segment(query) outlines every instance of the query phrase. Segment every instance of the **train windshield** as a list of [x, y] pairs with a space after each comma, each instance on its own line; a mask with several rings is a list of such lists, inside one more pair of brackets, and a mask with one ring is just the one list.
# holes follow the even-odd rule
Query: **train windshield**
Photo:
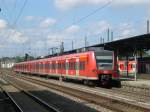
[[95, 52], [97, 66], [99, 70], [112, 70], [113, 68], [113, 52], [108, 51], [105, 51], [101, 52]]

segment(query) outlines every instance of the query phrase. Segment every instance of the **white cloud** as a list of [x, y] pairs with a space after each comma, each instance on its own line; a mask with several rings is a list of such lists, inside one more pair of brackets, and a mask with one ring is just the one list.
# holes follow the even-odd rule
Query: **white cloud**
[[89, 24], [89, 29], [88, 30], [90, 31], [89, 34], [90, 35], [100, 34], [104, 32], [107, 32], [105, 31], [109, 28], [111, 28], [111, 27], [110, 23], [104, 20], [99, 20], [101, 21], [98, 21], [90, 25]]
[[58, 34], [52, 33], [47, 36], [47, 38], [50, 44], [52, 41], [54, 43], [58, 43], [64, 40], [64, 39], [68, 39], [68, 36], [65, 34], [61, 32], [62, 33], [56, 33]]
[[14, 30], [10, 30], [9, 35], [9, 40], [8, 41], [12, 43], [18, 43], [19, 44], [27, 42], [28, 38], [26, 37], [20, 32]]
[[36, 42], [33, 46], [33, 48], [43, 48], [44, 46], [44, 42], [40, 40]]
[[80, 31], [80, 27], [76, 25], [72, 25], [70, 26], [65, 29], [60, 31], [52, 32], [49, 34], [48, 34], [47, 38], [48, 36], [48, 40], [52, 41], [56, 41], [56, 42], [60, 41], [60, 42], [64, 40], [68, 40], [73, 38], [75, 33], [78, 33]]
[[119, 5], [142, 5], [145, 4], [143, 5], [148, 4], [150, 3], [150, 0], [116, 0], [114, 3], [114, 4]]
[[0, 48], [4, 48], [5, 46], [1, 44], [0, 43]]
[[36, 18], [33, 16], [26, 16], [25, 19], [27, 21], [32, 21]]
[[133, 23], [127, 22], [129, 23], [123, 23], [118, 26], [119, 27], [115, 29], [116, 34], [117, 33], [115, 41], [116, 40], [123, 38], [127, 38], [134, 35], [134, 34], [138, 32], [135, 31], [135, 26], [134, 28]]
[[106, 0], [55, 0], [55, 3], [56, 7], [60, 8], [61, 9], [65, 10], [80, 6], [85, 5], [96, 5], [106, 3]]
[[70, 34], [78, 32], [80, 29], [80, 27], [76, 25], [73, 25], [65, 29], [65, 32]]
[[56, 24], [56, 20], [52, 18], [48, 18], [44, 20], [40, 23], [40, 27], [45, 28], [47, 28], [55, 24]]
[[3, 29], [7, 27], [7, 22], [5, 20], [1, 19], [0, 20], [0, 29]]
[[103, 20], [98, 22], [97, 21], [97, 25], [98, 29], [96, 30], [100, 30], [98, 31], [102, 32], [111, 27], [111, 26], [107, 21]]
[[121, 7], [120, 6], [135, 5], [144, 5], [148, 4], [146, 5], [150, 4], [150, 0], [113, 0], [115, 1], [109, 0], [55, 0], [55, 2], [54, 2], [56, 7], [62, 10], [66, 10], [77, 7], [91, 5], [89, 6], [94, 5], [102, 5], [110, 1], [112, 1], [112, 5]]

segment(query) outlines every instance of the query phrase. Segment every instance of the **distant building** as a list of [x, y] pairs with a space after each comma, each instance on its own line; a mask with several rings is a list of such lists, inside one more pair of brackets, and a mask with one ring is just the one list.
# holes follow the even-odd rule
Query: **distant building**
[[0, 63], [0, 67], [3, 68], [12, 68], [14, 65], [15, 61], [11, 59], [3, 59], [5, 60], [1, 60]]

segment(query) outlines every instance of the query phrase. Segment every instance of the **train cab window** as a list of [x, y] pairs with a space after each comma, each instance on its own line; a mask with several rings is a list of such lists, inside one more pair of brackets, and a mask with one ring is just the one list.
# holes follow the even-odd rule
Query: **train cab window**
[[95, 52], [96, 61], [97, 65], [97, 68], [100, 70], [112, 70], [113, 68], [113, 52], [107, 51], [103, 51], [99, 52]]

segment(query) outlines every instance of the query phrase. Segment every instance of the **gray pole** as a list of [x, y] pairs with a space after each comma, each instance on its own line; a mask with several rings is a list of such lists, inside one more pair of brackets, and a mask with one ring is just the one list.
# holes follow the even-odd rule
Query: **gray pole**
[[103, 41], [103, 45], [104, 43], [104, 38], [102, 39]]
[[147, 20], [147, 35], [149, 32], [149, 26], [150, 28], [149, 20]]
[[61, 53], [65, 52], [64, 51], [64, 42], [61, 42]]
[[87, 47], [87, 39], [86, 35], [84, 39], [85, 43], [85, 47]]
[[72, 51], [74, 48], [74, 44], [72, 39]]
[[110, 31], [108, 27], [107, 34], [107, 40], [109, 43], [109, 35]]
[[104, 43], [103, 42], [102, 37], [100, 37], [100, 44]]
[[135, 82], [137, 79], [137, 61], [136, 52], [134, 57], [135, 63]]
[[113, 30], [111, 33], [111, 41], [113, 41]]

